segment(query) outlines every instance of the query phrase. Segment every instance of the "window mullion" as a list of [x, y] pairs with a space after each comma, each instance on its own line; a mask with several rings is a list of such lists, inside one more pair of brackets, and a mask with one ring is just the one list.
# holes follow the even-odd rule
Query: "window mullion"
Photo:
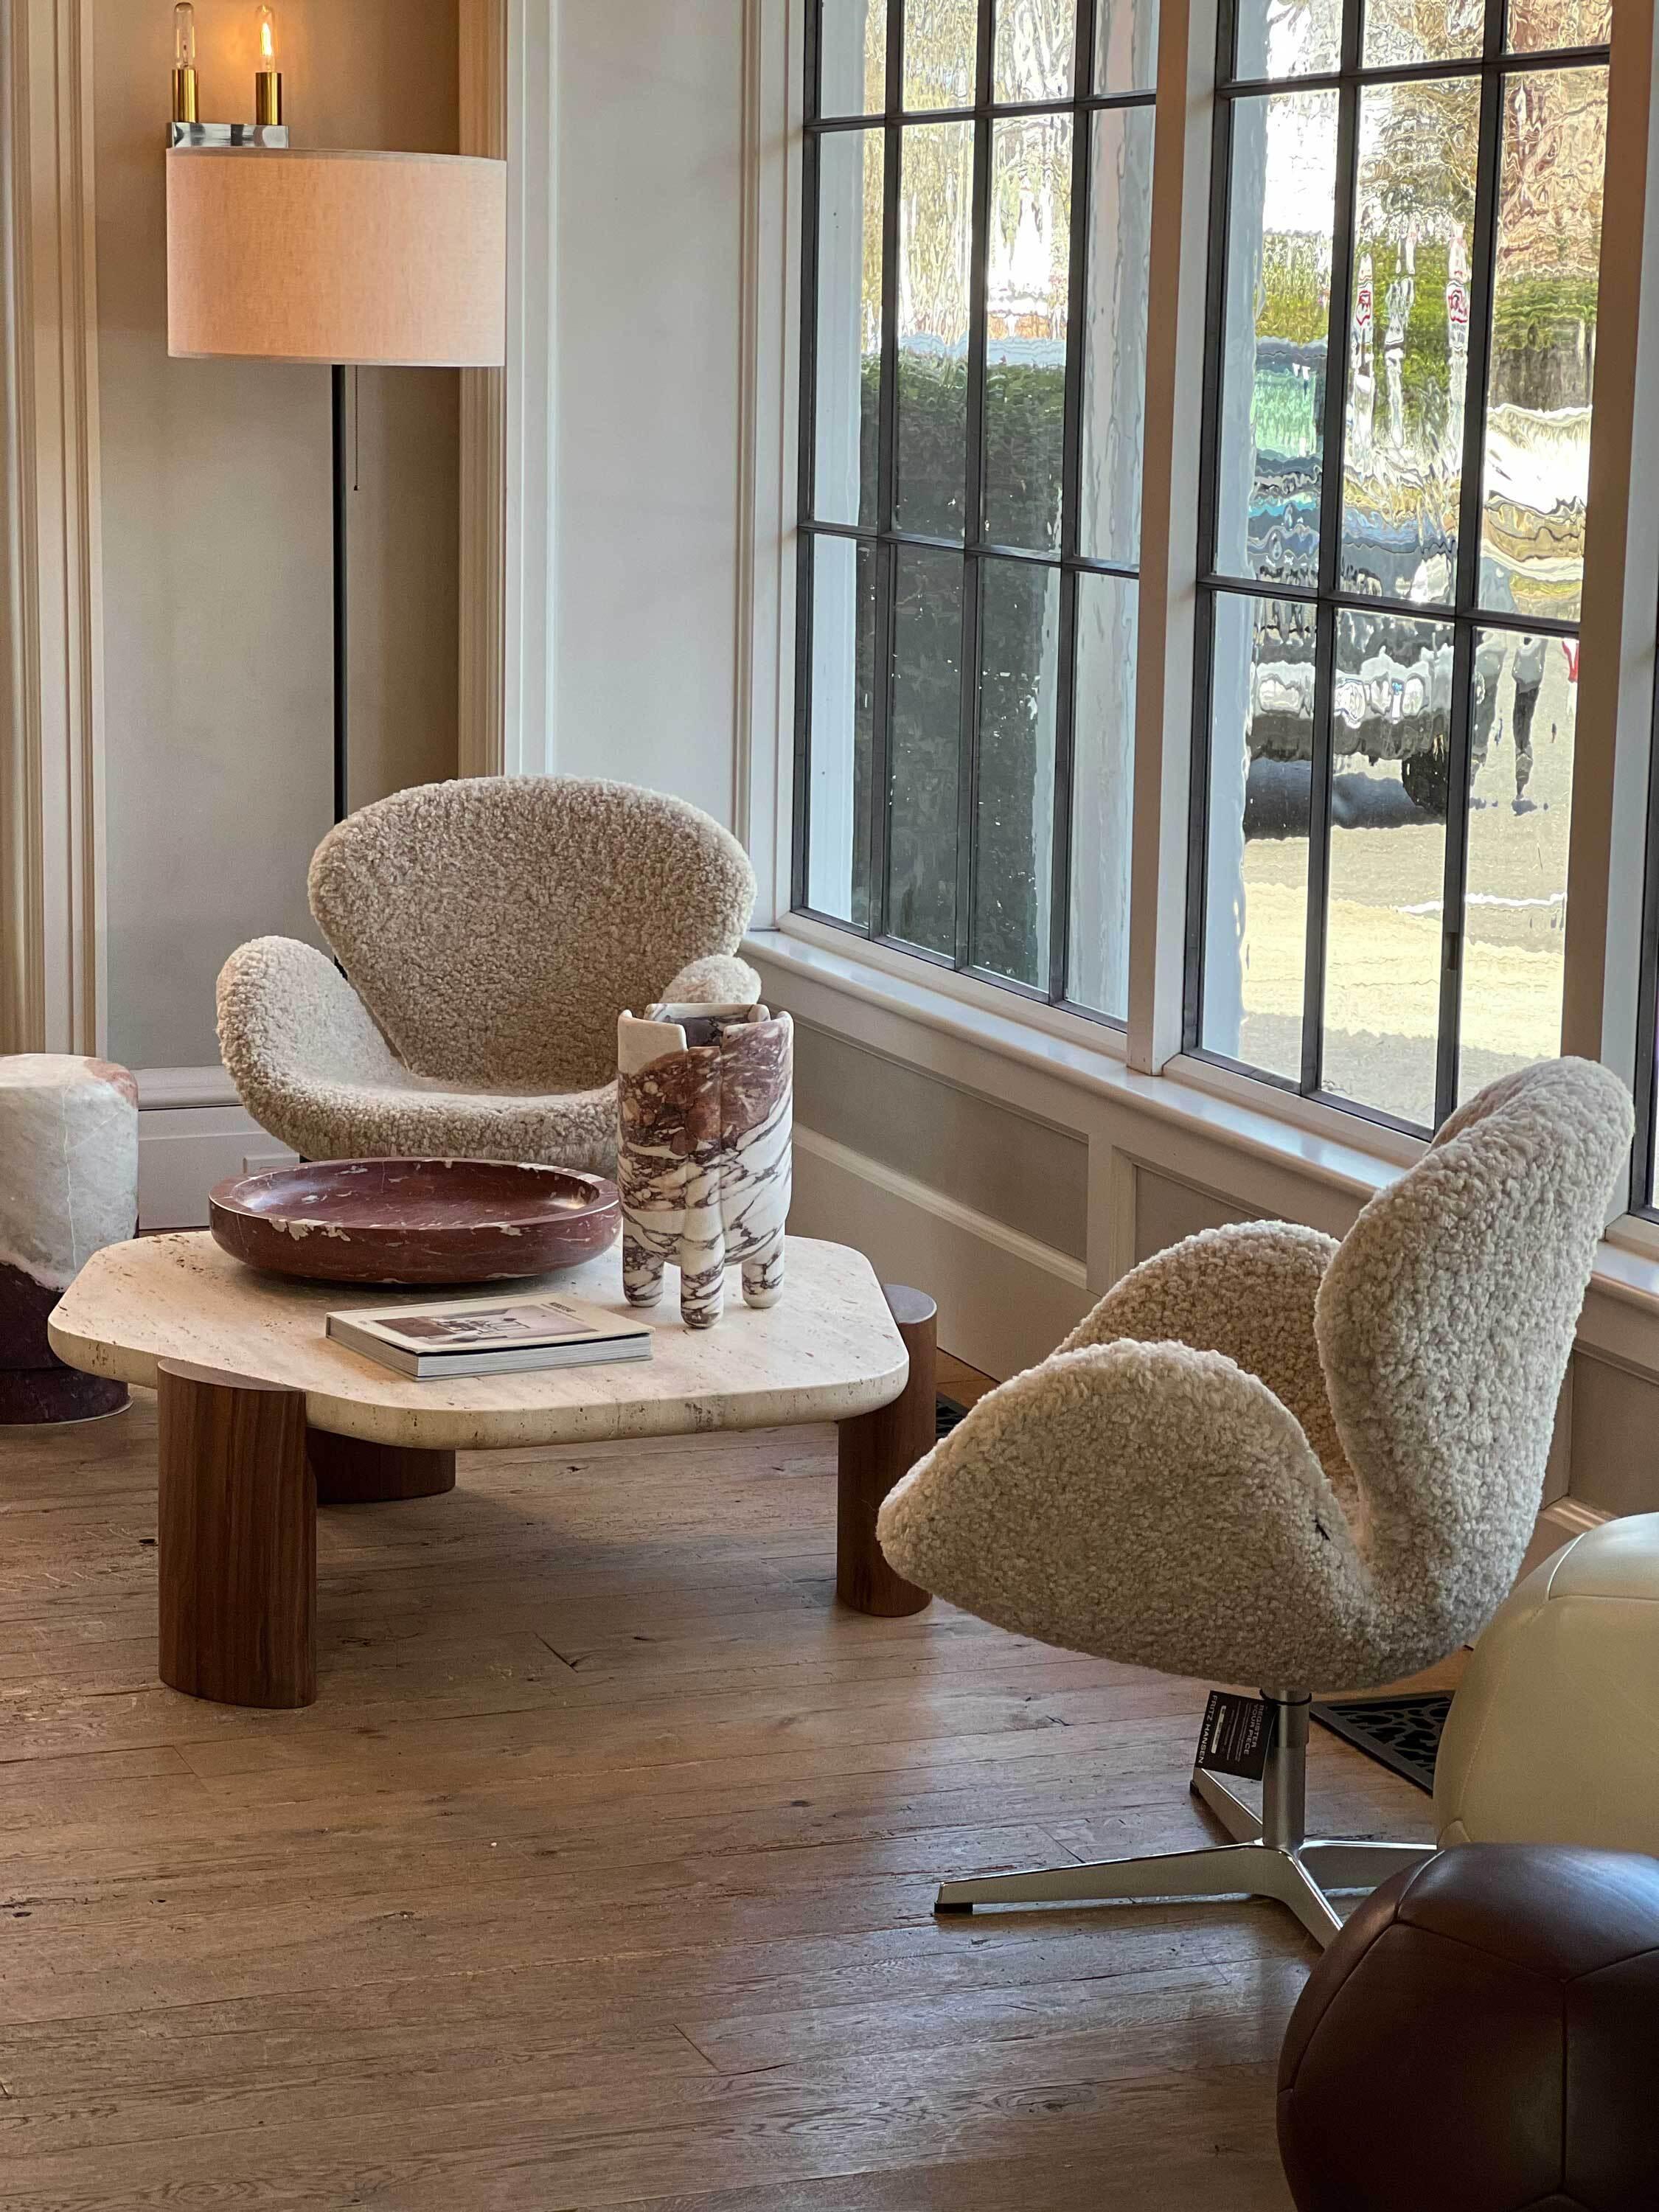
[[[882, 305], [877, 471], [877, 520], [878, 531], [888, 533], [895, 526], [899, 219], [902, 158], [901, 127], [896, 119], [902, 100], [904, 8], [890, 6], [886, 94], [887, 120], [884, 126]], [[868, 837], [867, 935], [881, 939], [888, 933], [890, 898], [890, 736], [895, 672], [896, 547], [886, 541], [875, 550], [876, 603]]]
[[[983, 478], [985, 441], [985, 386], [992, 143], [992, 124], [988, 112], [994, 70], [994, 0], [979, 0], [971, 214], [964, 500], [964, 549], [973, 546], [983, 536]], [[965, 969], [972, 963], [976, 868], [975, 840], [981, 707], [979, 672], [982, 563], [971, 551], [964, 550], [958, 750], [956, 917], [956, 966]]]

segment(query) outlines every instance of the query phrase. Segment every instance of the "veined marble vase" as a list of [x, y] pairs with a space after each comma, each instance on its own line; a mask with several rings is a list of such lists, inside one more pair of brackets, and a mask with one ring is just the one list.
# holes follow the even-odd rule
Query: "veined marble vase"
[[625, 1295], [631, 1304], [651, 1305], [660, 1300], [665, 1264], [679, 1267], [682, 1317], [691, 1328], [712, 1327], [722, 1314], [725, 1267], [740, 1261], [744, 1303], [761, 1308], [776, 1303], [783, 1285], [785, 1223], [791, 1196], [793, 1025], [787, 1012], [773, 1018], [765, 1007], [684, 1006], [653, 1007], [642, 1020], [624, 1012], [618, 1027], [618, 1182], [623, 1213], [623, 1258]]

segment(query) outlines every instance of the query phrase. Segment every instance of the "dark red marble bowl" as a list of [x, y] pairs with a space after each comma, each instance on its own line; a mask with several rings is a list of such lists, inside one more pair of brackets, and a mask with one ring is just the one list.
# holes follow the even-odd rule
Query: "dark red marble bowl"
[[579, 1264], [611, 1247], [619, 1233], [620, 1207], [616, 1184], [598, 1176], [552, 1167], [466, 1159], [361, 1159], [304, 1164], [221, 1182], [209, 1196], [211, 1232], [222, 1249], [254, 1268], [307, 1279], [402, 1285], [458, 1284], [532, 1276]]

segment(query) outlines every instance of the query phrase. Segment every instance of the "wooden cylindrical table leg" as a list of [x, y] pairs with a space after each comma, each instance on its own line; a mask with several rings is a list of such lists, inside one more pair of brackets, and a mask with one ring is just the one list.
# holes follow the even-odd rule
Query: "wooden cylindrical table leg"
[[158, 1364], [160, 1462], [158, 1540], [160, 1588], [160, 1672], [163, 1682], [187, 1694], [233, 1705], [265, 1708], [297, 1708], [315, 1701], [316, 1485], [307, 1459], [304, 1393], [233, 1373], [165, 1360]]
[[456, 1479], [455, 1452], [398, 1447], [362, 1441], [313, 1429], [307, 1431], [307, 1451], [316, 1481], [318, 1504], [324, 1505], [381, 1503], [437, 1496], [454, 1489]]
[[901, 1577], [889, 1565], [876, 1540], [876, 1519], [882, 1502], [898, 1480], [933, 1447], [937, 1434], [936, 1306], [926, 1294], [902, 1286], [884, 1285], [884, 1291], [909, 1356], [908, 1378], [902, 1395], [886, 1407], [842, 1421], [838, 1431], [837, 1595], [842, 1602], [864, 1613], [889, 1617], [913, 1614], [929, 1603], [930, 1594]]

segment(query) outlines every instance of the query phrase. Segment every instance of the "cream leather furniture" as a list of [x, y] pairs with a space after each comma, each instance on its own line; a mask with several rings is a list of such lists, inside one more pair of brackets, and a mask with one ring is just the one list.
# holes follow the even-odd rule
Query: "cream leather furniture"
[[1366, 1206], [1341, 1243], [1307, 1229], [1262, 1221], [1201, 1233], [1128, 1273], [1050, 1358], [994, 1390], [889, 1495], [878, 1523], [883, 1551], [902, 1577], [1020, 1635], [1171, 1674], [1263, 1686], [1274, 1723], [1260, 1808], [1202, 1770], [1193, 1786], [1234, 1841], [1186, 1854], [947, 1881], [940, 1910], [1006, 1903], [1257, 1894], [1286, 1903], [1322, 1943], [1341, 1926], [1328, 1892], [1372, 1887], [1428, 1848], [1306, 1838], [1304, 1786], [1310, 1692], [1378, 1686], [1434, 1664], [1484, 1627], [1512, 1588], [1538, 1511], [1560, 1386], [1607, 1210], [1626, 1161], [1633, 1115], [1623, 1087], [1601, 1066], [1569, 1058], [1506, 1076], [1460, 1108], [1416, 1165]]
[[369, 805], [336, 827], [313, 855], [307, 882], [312, 912], [340, 968], [311, 945], [270, 935], [241, 946], [226, 963], [217, 983], [221, 1053], [245, 1105], [263, 1127], [307, 1158], [402, 1155], [505, 1158], [613, 1174], [616, 1146], [616, 1040], [618, 1015], [662, 1000], [754, 1004], [760, 979], [735, 955], [753, 906], [755, 879], [742, 846], [711, 818], [682, 800], [623, 783], [562, 777], [485, 777], [414, 787]]
[[1437, 1759], [1434, 1809], [1441, 1843], [1507, 1842], [1582, 1845], [1659, 1855], [1659, 1513], [1619, 1519], [1578, 1536], [1521, 1582], [1480, 1638], [1453, 1705]]

